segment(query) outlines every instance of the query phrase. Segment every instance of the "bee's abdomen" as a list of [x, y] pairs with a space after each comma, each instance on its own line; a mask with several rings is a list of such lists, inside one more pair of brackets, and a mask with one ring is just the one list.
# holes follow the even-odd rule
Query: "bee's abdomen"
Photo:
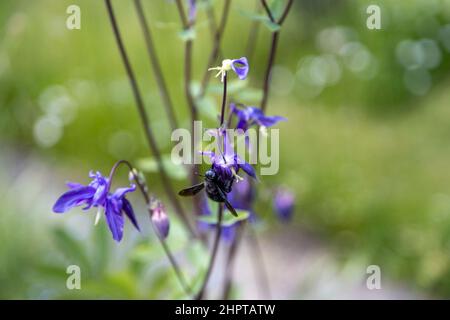
[[213, 183], [205, 183], [205, 190], [209, 198], [214, 201], [219, 202], [223, 202], [224, 200], [219, 191], [217, 186]]

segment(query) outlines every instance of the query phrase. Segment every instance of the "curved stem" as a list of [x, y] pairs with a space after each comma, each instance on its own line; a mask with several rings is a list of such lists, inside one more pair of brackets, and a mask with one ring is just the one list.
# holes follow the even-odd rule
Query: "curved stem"
[[[150, 220], [153, 230], [156, 235], [170, 263], [181, 286], [187, 295], [191, 295], [191, 290], [175, 258], [170, 249], [165, 241], [160, 235], [153, 222], [150, 216]], [[142, 182], [139, 178], [135, 173], [134, 168], [131, 163], [126, 160], [120, 160], [115, 163], [110, 172], [109, 178], [109, 182], [110, 186], [114, 177], [116, 172], [120, 165], [124, 165], [127, 166], [144, 198], [148, 209], [150, 214], [151, 197], [148, 194], [148, 189], [146, 184]]]
[[282, 25], [288, 14], [290, 10], [293, 3], [293, 0], [289, 0], [289, 1], [284, 10], [279, 20], [278, 19], [278, 24], [281, 25]]
[[[264, 78], [263, 91], [263, 97], [261, 103], [261, 108], [264, 113], [266, 109], [269, 96], [270, 86], [270, 79], [271, 71], [275, 61], [275, 57], [278, 44], [279, 36], [279, 30], [272, 32], [272, 37], [270, 51], [267, 65]], [[271, 22], [277, 24], [281, 26], [285, 20], [293, 4], [293, 0], [289, 0], [280, 18], [276, 21], [268, 5], [267, 4], [266, 0], [260, 0]]]
[[261, 108], [264, 113], [266, 109], [269, 96], [270, 86], [270, 79], [271, 71], [273, 67], [275, 59], [276, 51], [278, 43], [279, 36], [279, 32], [277, 31], [272, 33], [272, 37], [270, 50], [268, 62], [265, 72], [264, 78], [263, 89], [263, 96], [261, 104]]
[[150, 148], [156, 160], [163, 184], [163, 186], [169, 198], [175, 209], [175, 211], [182, 221], [186, 228], [193, 237], [197, 237], [195, 230], [192, 227], [182, 207], [177, 198], [165, 168], [163, 164], [161, 155], [152, 130], [150, 126], [149, 120], [137, 82], [128, 57], [124, 46], [112, 7], [111, 0], [105, 0], [108, 13], [114, 34], [129, 80], [133, 93], [141, 120], [143, 125], [146, 138]]
[[145, 41], [149, 58], [153, 69], [154, 74], [167, 114], [172, 130], [178, 129], [178, 123], [176, 118], [172, 101], [170, 97], [166, 83], [163, 74], [159, 60], [155, 50], [150, 28], [147, 22], [142, 5], [141, 0], [135, 0], [134, 3]]
[[221, 235], [222, 228], [221, 223], [222, 225], [223, 211], [223, 207], [222, 203], [218, 203], [218, 217], [216, 229], [216, 235], [214, 240], [213, 247], [211, 254], [211, 256], [205, 276], [201, 287], [196, 297], [197, 300], [202, 300], [205, 292], [206, 287], [212, 271], [213, 267], [218, 251]]

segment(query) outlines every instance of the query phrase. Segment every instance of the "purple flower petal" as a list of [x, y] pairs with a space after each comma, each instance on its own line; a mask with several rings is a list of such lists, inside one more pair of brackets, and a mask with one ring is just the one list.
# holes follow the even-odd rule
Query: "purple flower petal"
[[287, 119], [283, 117], [279, 116], [264, 116], [262, 117], [261, 117], [257, 120], [256, 121], [258, 124], [267, 127], [272, 126], [278, 122], [281, 121], [287, 121]]
[[123, 236], [124, 219], [117, 207], [118, 205], [114, 198], [108, 198], [106, 202], [105, 213], [107, 223], [110, 230], [115, 241], [120, 242]]
[[238, 120], [237, 129], [241, 129], [245, 131], [252, 125], [257, 124], [261, 126], [269, 127], [275, 124], [280, 121], [286, 121], [287, 119], [283, 117], [279, 116], [266, 116], [261, 109], [254, 107], [247, 107], [243, 109], [239, 109], [234, 104], [231, 108], [234, 115], [235, 114]]
[[246, 162], [243, 163], [238, 166], [251, 177], [256, 179], [256, 174], [254, 169], [253, 166]]
[[248, 61], [246, 57], [242, 57], [239, 59], [232, 60], [232, 67], [233, 71], [237, 74], [240, 80], [245, 80], [249, 71], [249, 66]]
[[232, 191], [228, 195], [228, 199], [229, 201], [235, 209], [248, 210], [249, 212], [252, 208], [255, 197], [255, 191], [252, 185], [248, 179], [244, 179], [244, 180], [234, 184]]
[[158, 202], [151, 210], [151, 218], [154, 225], [158, 233], [163, 239], [167, 238], [169, 232], [170, 226], [169, 218], [168, 217], [162, 204]]
[[87, 186], [81, 186], [70, 190], [66, 192], [58, 199], [53, 207], [53, 211], [57, 213], [63, 213], [67, 211], [76, 206], [78, 206], [86, 203], [89, 204], [91, 199], [96, 191], [93, 187]]
[[221, 237], [225, 242], [230, 243], [233, 241], [236, 235], [236, 231], [237, 223], [234, 224], [229, 226], [222, 226], [222, 230]]
[[122, 198], [122, 203], [123, 201], [122, 208], [122, 209], [126, 215], [138, 231], [140, 231], [140, 229], [132, 207], [130, 202], [125, 198]]
[[109, 186], [108, 179], [102, 176], [102, 174], [98, 171], [95, 173], [91, 171], [88, 175], [93, 179], [89, 185], [90, 186], [96, 189], [96, 192], [94, 196], [93, 195], [92, 204], [95, 206], [104, 206], [104, 202], [105, 202], [108, 194]]
[[85, 186], [79, 183], [73, 182], [67, 182], [66, 185], [68, 187], [71, 189], [80, 188], [78, 187], [82, 187]]
[[116, 190], [112, 195], [113, 198], [119, 199], [123, 198], [126, 193], [132, 192], [136, 190], [136, 186], [135, 184], [131, 184], [130, 187], [125, 187], [116, 189]]

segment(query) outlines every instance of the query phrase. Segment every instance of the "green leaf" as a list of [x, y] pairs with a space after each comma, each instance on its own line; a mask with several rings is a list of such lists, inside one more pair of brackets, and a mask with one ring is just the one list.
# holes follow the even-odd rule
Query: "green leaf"
[[268, 19], [266, 20], [264, 20], [263, 23], [271, 32], [276, 32], [280, 30], [281, 26], [279, 24], [272, 22]]
[[[265, 14], [255, 14], [255, 13], [243, 10], [239, 10], [242, 15], [252, 20], [262, 22], [271, 32], [275, 32], [279, 30], [280, 30], [280, 25], [271, 21], [269, 17], [264, 13]], [[272, 12], [276, 12], [276, 10], [272, 10]], [[274, 16], [276, 16], [275, 13]]]
[[[230, 226], [240, 221], [246, 220], [249, 216], [250, 215], [248, 211], [242, 210], [236, 210], [236, 211], [238, 215], [237, 218], [227, 211], [225, 211], [223, 216], [222, 223], [221, 225], [225, 227]], [[210, 224], [217, 224], [218, 219], [217, 214], [206, 215], [197, 217], [198, 221], [204, 222]]]
[[196, 33], [194, 29], [193, 28], [189, 28], [189, 29], [182, 30], [182, 31], [178, 33], [179, 37], [184, 41], [187, 41], [195, 39], [196, 35]]
[[241, 9], [237, 11], [243, 16], [248, 18], [252, 20], [260, 21], [271, 20], [266, 16], [265, 12], [264, 14], [258, 14], [251, 11]]
[[[163, 164], [166, 169], [168, 175], [172, 178], [178, 180], [183, 180], [187, 178], [188, 174], [186, 167], [182, 165], [178, 165], [172, 162], [170, 155], [166, 154], [167, 155], [162, 155], [162, 160]], [[153, 157], [144, 158], [138, 159], [136, 163], [138, 168], [144, 172], [148, 172], [155, 173], [159, 171], [156, 159]]]

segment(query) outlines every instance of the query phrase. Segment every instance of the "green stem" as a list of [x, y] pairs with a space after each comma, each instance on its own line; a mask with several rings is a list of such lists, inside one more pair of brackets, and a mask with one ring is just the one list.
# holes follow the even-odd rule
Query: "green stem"
[[144, 128], [144, 133], [150, 148], [156, 160], [164, 188], [169, 198], [175, 209], [175, 211], [182, 221], [187, 230], [193, 237], [197, 237], [195, 230], [192, 227], [175, 193], [167, 173], [164, 165], [162, 161], [162, 157], [152, 130], [150, 126], [149, 118], [144, 106], [143, 100], [132, 68], [122, 40], [111, 2], [111, 0], [105, 0], [106, 5], [111, 24], [118, 48], [126, 70], [132, 90], [136, 103], [137, 108]]
[[205, 292], [216, 258], [220, 241], [222, 229], [222, 225], [221, 227], [223, 216], [223, 207], [222, 203], [218, 203], [218, 218], [216, 228], [216, 235], [214, 240], [213, 247], [211, 254], [210, 259], [206, 273], [202, 283], [202, 285], [196, 297], [197, 300], [202, 300], [204, 296]]
[[150, 206], [151, 204], [151, 198], [148, 194], [147, 189], [148, 191], [147, 185], [142, 182], [136, 175], [134, 171], [134, 168], [131, 163], [125, 160], [121, 160], [116, 162], [111, 170], [109, 177], [109, 185], [111, 185], [116, 172], [120, 165], [124, 165], [127, 166], [133, 177], [133, 178], [142, 194], [145, 200], [146, 205], [149, 211], [150, 216], [150, 220], [153, 230], [157, 237], [169, 261], [182, 288], [189, 297], [192, 292], [176, 260], [169, 247], [165, 241], [160, 235], [153, 222], [151, 218]]

